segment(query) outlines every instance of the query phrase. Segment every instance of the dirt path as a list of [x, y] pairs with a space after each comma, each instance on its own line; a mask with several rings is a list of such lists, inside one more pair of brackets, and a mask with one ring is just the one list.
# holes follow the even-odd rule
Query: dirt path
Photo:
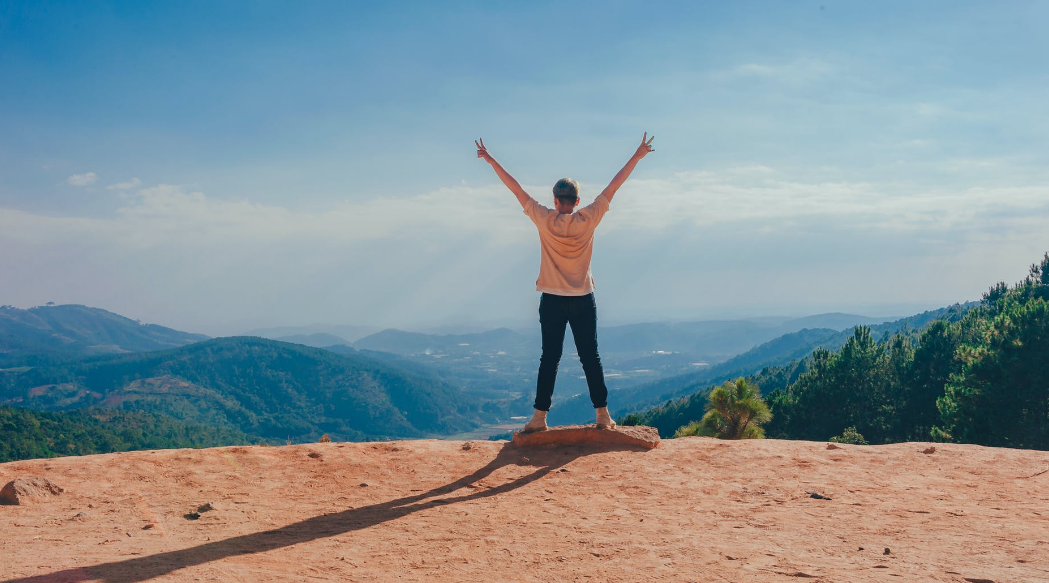
[[[67, 490], [61, 496], [0, 508], [0, 582], [277, 581], [689, 581], [940, 581], [1049, 582], [1049, 472], [1030, 477], [1049, 466], [1049, 453], [937, 444], [935, 454], [920, 453], [931, 444], [827, 447], [824, 443], [765, 440], [726, 442], [703, 438], [666, 440], [653, 451], [571, 447], [521, 451], [504, 442], [411, 441], [139, 452], [0, 464], [0, 485], [16, 477], [46, 476]], [[194, 520], [184, 517], [208, 502], [214, 507]]]

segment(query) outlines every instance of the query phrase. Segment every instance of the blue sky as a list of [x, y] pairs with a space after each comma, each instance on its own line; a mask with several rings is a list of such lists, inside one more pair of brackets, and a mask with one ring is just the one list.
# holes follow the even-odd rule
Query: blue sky
[[996, 280], [1016, 281], [1049, 247], [1049, 134], [1046, 2], [814, 2], [172, 3], [0, 3], [0, 302], [25, 307], [50, 301], [92, 304], [148, 321], [219, 335], [259, 326], [324, 322], [406, 327], [455, 323], [528, 323], [535, 315], [538, 248], [533, 227], [472, 146], [483, 135], [492, 152], [542, 203], [562, 175], [579, 179], [587, 203], [625, 162], [645, 131], [655, 135], [655, 152], [640, 163], [599, 230], [593, 266], [603, 318], [613, 321], [849, 311], [886, 316], [975, 298]]

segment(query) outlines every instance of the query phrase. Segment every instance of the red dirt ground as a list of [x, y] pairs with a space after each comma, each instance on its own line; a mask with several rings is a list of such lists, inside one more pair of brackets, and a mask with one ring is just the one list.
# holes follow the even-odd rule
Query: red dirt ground
[[[1024, 583], [1049, 581], [1049, 471], [1049, 453], [935, 443], [935, 453], [921, 453], [932, 444], [827, 447], [825, 443], [766, 440], [728, 442], [705, 438], [665, 439], [655, 450], [570, 446], [517, 449], [507, 442], [412, 441], [154, 451], [0, 463], [0, 485], [17, 477], [46, 476], [66, 490], [60, 496], [0, 508], [0, 582], [275, 581], [665, 581], [798, 582], [914, 581]], [[215, 507], [195, 520], [184, 518], [207, 502]]]

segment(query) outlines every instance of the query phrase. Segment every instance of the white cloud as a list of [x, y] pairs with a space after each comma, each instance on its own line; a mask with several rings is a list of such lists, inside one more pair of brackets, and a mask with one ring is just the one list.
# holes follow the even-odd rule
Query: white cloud
[[[215, 196], [163, 183], [125, 195], [117, 212], [103, 217], [57, 216], [0, 208], [0, 269], [20, 276], [4, 280], [14, 301], [30, 304], [63, 289], [74, 295], [63, 299], [121, 310], [132, 301], [137, 317], [170, 313], [173, 306], [201, 324], [280, 313], [292, 320], [338, 319], [395, 325], [430, 318], [528, 316], [534, 311], [532, 287], [539, 259], [535, 231], [513, 196], [500, 184], [473, 187], [460, 184], [409, 197], [345, 201], [317, 211]], [[782, 169], [738, 165], [722, 171], [681, 172], [656, 179], [633, 179], [617, 194], [598, 234], [594, 272], [612, 314], [631, 306], [662, 305], [685, 312], [695, 306], [744, 306], [770, 302], [767, 285], [775, 286], [778, 305], [848, 308], [842, 303], [971, 300], [995, 280], [1014, 280], [1011, 261], [1023, 269], [1049, 245], [1043, 226], [1049, 219], [1049, 186], [937, 189], [892, 182], [808, 181]], [[549, 186], [524, 186], [548, 207]], [[584, 203], [604, 185], [583, 183]], [[724, 282], [747, 282], [759, 272], [766, 284], [735, 286]]]
[[[0, 210], [0, 224], [11, 233], [25, 233], [27, 237], [54, 230], [64, 236], [109, 234], [126, 245], [147, 246], [190, 242], [205, 244], [226, 240], [277, 241], [297, 240], [326, 241], [340, 244], [388, 239], [419, 240], [479, 238], [487, 243], [506, 244], [532, 238], [535, 232], [511, 194], [500, 184], [472, 187], [461, 184], [410, 197], [380, 197], [358, 202], [345, 201], [320, 211], [308, 211], [239, 199], [215, 198], [174, 185], [163, 184], [139, 190], [109, 219], [33, 215]], [[789, 228], [803, 221], [820, 221], [857, 228], [899, 230], [975, 231], [988, 225], [1049, 214], [1049, 186], [938, 189], [895, 183], [881, 184], [843, 181], [813, 182], [795, 180], [774, 169], [758, 165], [733, 167], [721, 172], [681, 172], [662, 178], [632, 180], [619, 190], [602, 230], [637, 230], [658, 233], [675, 226], [707, 227], [720, 224], [750, 224], [765, 231]], [[525, 186], [547, 207], [546, 186]], [[597, 193], [604, 185], [582, 184], [583, 193]]]
[[67, 183], [74, 186], [85, 186], [93, 184], [97, 179], [97, 175], [93, 172], [89, 172], [82, 174], [75, 174], [68, 177]]
[[105, 188], [108, 190], [129, 190], [137, 188], [142, 185], [140, 179], [136, 177], [128, 181], [118, 183], [110, 185]]

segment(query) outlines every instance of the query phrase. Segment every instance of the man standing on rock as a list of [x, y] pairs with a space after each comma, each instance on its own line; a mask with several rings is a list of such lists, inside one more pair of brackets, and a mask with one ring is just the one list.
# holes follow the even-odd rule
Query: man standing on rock
[[478, 157], [489, 163], [502, 181], [515, 195], [529, 217], [538, 229], [541, 247], [541, 267], [535, 290], [542, 292], [539, 309], [542, 338], [542, 353], [538, 374], [534, 416], [525, 426], [524, 431], [547, 430], [546, 414], [549, 410], [558, 367], [562, 353], [566, 324], [571, 325], [578, 354], [584, 371], [595, 412], [597, 428], [610, 429], [616, 425], [607, 411], [607, 391], [597, 345], [597, 321], [593, 279], [590, 268], [594, 234], [614, 195], [627, 179], [638, 162], [653, 149], [647, 131], [633, 156], [591, 204], [576, 211], [579, 202], [578, 182], [567, 178], [560, 179], [553, 187], [554, 209], [540, 205], [521, 186], [488, 152], [482, 140], [475, 142]]

